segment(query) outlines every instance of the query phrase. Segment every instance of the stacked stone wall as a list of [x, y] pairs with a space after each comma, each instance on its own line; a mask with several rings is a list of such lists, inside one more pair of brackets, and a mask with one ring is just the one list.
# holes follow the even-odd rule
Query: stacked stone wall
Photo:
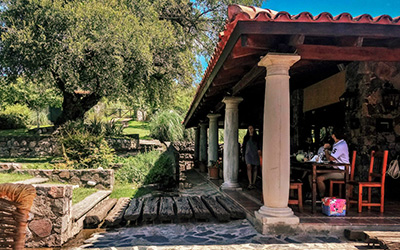
[[54, 139], [50, 137], [42, 136], [0, 136], [0, 157], [42, 157], [49, 156], [60, 155], [60, 151], [58, 146]]
[[52, 170], [30, 169], [19, 169], [14, 171], [14, 172], [30, 174], [36, 177], [41, 177], [48, 178], [51, 180], [71, 184], [78, 185], [82, 187], [92, 187], [103, 190], [112, 189], [114, 184], [114, 170], [108, 169], [105, 170], [101, 169], [74, 170]]
[[[57, 156], [61, 156], [61, 148], [53, 137], [49, 136], [0, 136], [0, 157], [36, 157]], [[139, 139], [138, 135], [134, 135], [129, 138], [108, 138], [106, 139], [109, 144], [114, 150], [119, 151], [130, 151], [139, 150]]]
[[29, 215], [26, 238], [26, 247], [34, 248], [35, 247], [55, 247], [60, 246], [82, 229], [79, 225], [79, 222], [72, 222], [72, 191], [73, 187], [70, 185], [51, 185], [41, 184], [35, 186], [37, 193], [36, 197]]
[[[356, 105], [346, 110], [346, 123], [347, 129], [350, 133], [347, 139], [350, 145], [350, 150], [358, 150], [358, 157], [355, 178], [362, 180], [366, 180], [369, 166], [370, 157], [370, 153], [372, 149], [389, 150], [389, 162], [400, 155], [400, 106], [389, 108], [383, 102], [386, 90], [391, 89], [400, 90], [400, 63], [384, 62], [355, 62], [348, 65], [346, 69], [346, 80], [347, 90], [356, 94], [355, 100]], [[381, 119], [384, 119], [389, 123], [390, 129], [386, 131], [380, 130], [378, 126]], [[390, 177], [387, 181], [394, 181]]]

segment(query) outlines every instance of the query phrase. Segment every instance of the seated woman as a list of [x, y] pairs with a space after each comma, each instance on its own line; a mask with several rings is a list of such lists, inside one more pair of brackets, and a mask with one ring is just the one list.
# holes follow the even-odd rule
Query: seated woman
[[[331, 136], [334, 141], [331, 152], [328, 151], [330, 146], [328, 143], [324, 145], [324, 150], [325, 156], [327, 160], [339, 163], [344, 163], [349, 164], [349, 152], [347, 143], [344, 139], [344, 132], [338, 129], [334, 129]], [[320, 198], [324, 197], [326, 188], [324, 181], [331, 179], [339, 179], [344, 180], [344, 172], [341, 173], [330, 173], [324, 174], [317, 176], [317, 184], [319, 192]], [[343, 166], [338, 166], [339, 169], [343, 170], [346, 168]]]

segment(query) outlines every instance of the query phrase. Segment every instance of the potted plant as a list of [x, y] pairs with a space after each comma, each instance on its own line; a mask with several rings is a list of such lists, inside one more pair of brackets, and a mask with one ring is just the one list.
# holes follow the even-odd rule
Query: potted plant
[[212, 162], [212, 165], [208, 168], [209, 176], [210, 179], [219, 179], [219, 171], [222, 167], [222, 161], [218, 160], [214, 162]]

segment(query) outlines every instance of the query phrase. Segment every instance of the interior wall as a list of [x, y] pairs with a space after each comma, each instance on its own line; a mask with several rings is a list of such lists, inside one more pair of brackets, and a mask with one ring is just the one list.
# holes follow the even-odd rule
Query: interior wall
[[310, 86], [304, 89], [304, 95], [303, 112], [305, 112], [316, 109], [333, 104], [339, 102], [339, 97], [345, 92], [346, 86], [345, 81], [346, 83], [346, 71], [342, 71], [338, 73], [317, 83]]

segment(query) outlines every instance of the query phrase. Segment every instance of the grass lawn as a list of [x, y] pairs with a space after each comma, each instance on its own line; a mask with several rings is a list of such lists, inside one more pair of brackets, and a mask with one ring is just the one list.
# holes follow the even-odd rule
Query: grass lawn
[[81, 187], [73, 189], [72, 203], [75, 204], [81, 201], [87, 197], [88, 196], [98, 191], [97, 189], [93, 188], [86, 188]]
[[150, 136], [150, 132], [148, 122], [132, 121], [134, 120], [130, 121], [129, 120], [128, 126], [123, 131], [124, 134], [126, 135], [135, 134], [139, 134], [139, 138], [142, 139], [152, 139]]
[[28, 129], [9, 129], [5, 130], [0, 130], [0, 136], [16, 136], [27, 135], [31, 135], [28, 133]]
[[0, 183], [9, 183], [24, 180], [28, 179], [33, 178], [33, 176], [25, 174], [9, 173], [0, 173]]
[[133, 183], [124, 184], [120, 183], [116, 183], [110, 196], [110, 198], [120, 198], [124, 197], [135, 198], [142, 196], [151, 192], [151, 189], [145, 188], [137, 188], [136, 185], [132, 184]]

